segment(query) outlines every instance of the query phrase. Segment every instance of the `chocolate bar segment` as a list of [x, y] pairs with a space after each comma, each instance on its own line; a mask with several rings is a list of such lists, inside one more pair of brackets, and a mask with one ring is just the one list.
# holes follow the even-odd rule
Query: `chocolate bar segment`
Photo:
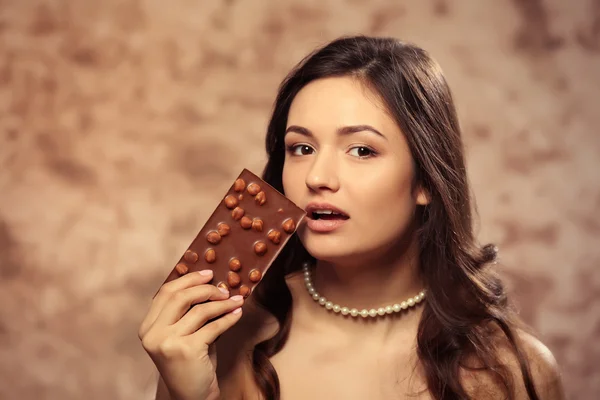
[[306, 215], [304, 211], [266, 182], [245, 168], [229, 189], [204, 226], [183, 254], [165, 281], [165, 283], [185, 274], [206, 269], [214, 270], [212, 284], [229, 290], [231, 296], [238, 294], [247, 297], [261, 280], [265, 273], [294, 233], [298, 225]]

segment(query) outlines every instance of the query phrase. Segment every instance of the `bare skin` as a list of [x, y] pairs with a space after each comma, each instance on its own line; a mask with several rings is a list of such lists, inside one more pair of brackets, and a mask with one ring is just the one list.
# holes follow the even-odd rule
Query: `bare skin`
[[[344, 211], [349, 217], [342, 226], [331, 232], [322, 232], [310, 228], [310, 224], [302, 225], [298, 233], [307, 250], [319, 260], [314, 271], [314, 284], [319, 293], [336, 303], [353, 308], [375, 308], [401, 302], [419, 293], [423, 286], [418, 277], [418, 248], [412, 225], [412, 218], [416, 205], [427, 203], [427, 196], [421, 189], [413, 185], [414, 175], [411, 156], [403, 135], [376, 95], [354, 79], [345, 77], [316, 81], [305, 87], [296, 97], [289, 112], [285, 142], [288, 149], [283, 174], [284, 189], [287, 196], [301, 206], [326, 202]], [[350, 318], [328, 312], [312, 300], [305, 289], [301, 276], [287, 280], [294, 300], [294, 319], [288, 345], [271, 360], [280, 375], [283, 399], [315, 398], [343, 398], [347, 399], [394, 398], [418, 391], [418, 383], [410, 379], [416, 362], [414, 349], [421, 308], [393, 317], [376, 319]]]
[[[153, 300], [149, 310], [140, 326], [138, 334], [143, 346], [154, 362], [160, 374], [160, 397], [181, 400], [202, 398], [207, 400], [220, 398], [216, 372], [216, 355], [212, 346], [216, 339], [240, 319], [243, 300], [241, 296], [229, 298], [228, 293], [221, 291], [214, 286], [208, 284], [212, 278], [212, 271], [208, 273], [191, 273], [163, 285]], [[216, 321], [209, 321], [218, 316], [224, 316]]]
[[[413, 222], [414, 209], [429, 202], [428, 194], [414, 183], [412, 160], [403, 134], [376, 94], [353, 78], [341, 77], [313, 81], [299, 92], [290, 109], [285, 143], [287, 148], [283, 177], [285, 195], [301, 207], [326, 203], [341, 209], [348, 218], [334, 230], [325, 232], [311, 220], [299, 227], [298, 234], [305, 247], [318, 261], [313, 270], [314, 284], [318, 292], [335, 303], [352, 308], [376, 308], [401, 302], [417, 294], [423, 287], [418, 275], [418, 249]], [[286, 279], [293, 297], [293, 318], [288, 341], [282, 350], [271, 359], [280, 379], [282, 399], [430, 399], [416, 355], [416, 334], [422, 310], [419, 306], [396, 315], [373, 319], [345, 317], [326, 310], [313, 301], [305, 288], [302, 274], [293, 274]], [[243, 318], [231, 323], [217, 343], [217, 370], [213, 376], [213, 364], [188, 360], [177, 369], [169, 357], [152, 356], [161, 372], [157, 399], [187, 400], [206, 392], [224, 399], [259, 399], [260, 395], [252, 376], [251, 353], [255, 344], [272, 336], [278, 328], [275, 318], [257, 308], [250, 299], [245, 306]], [[563, 399], [559, 376], [553, 356], [540, 342], [523, 334], [522, 341], [533, 366], [534, 379], [545, 399]], [[478, 398], [502, 398], [497, 382], [483, 373], [475, 375], [465, 373], [463, 379], [470, 392]], [[507, 349], [503, 360], [514, 370], [517, 399], [525, 398], [515, 358]], [[219, 380], [199, 389], [188, 381], [192, 375]], [[200, 358], [206, 357], [209, 341], [203, 345]], [[157, 332], [166, 332], [167, 326], [157, 326]]]

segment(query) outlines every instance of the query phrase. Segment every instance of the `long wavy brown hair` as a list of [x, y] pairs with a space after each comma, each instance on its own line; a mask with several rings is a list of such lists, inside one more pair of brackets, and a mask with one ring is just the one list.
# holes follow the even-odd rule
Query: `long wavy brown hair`
[[[462, 369], [487, 370], [502, 383], [507, 397], [512, 398], [514, 384], [510, 372], [500, 361], [491, 330], [500, 328], [518, 358], [524, 384], [530, 399], [538, 399], [524, 351], [517, 340], [516, 327], [519, 322], [509, 305], [503, 284], [493, 270], [498, 249], [492, 245], [478, 246], [473, 231], [472, 205], [465, 167], [461, 132], [451, 92], [438, 64], [422, 48], [391, 38], [357, 36], [340, 38], [315, 51], [300, 62], [282, 82], [276, 100], [266, 139], [268, 162], [262, 176], [266, 181], [283, 193], [282, 174], [285, 158], [284, 136], [290, 105], [299, 91], [310, 82], [320, 78], [346, 76], [356, 77], [380, 95], [392, 116], [405, 134], [415, 166], [416, 180], [430, 195], [430, 203], [417, 211], [420, 251], [420, 271], [428, 294], [418, 328], [417, 353], [426, 378], [428, 390], [435, 399], [444, 400], [469, 398], [459, 373]], [[273, 337], [256, 345], [253, 352], [253, 369], [256, 382], [264, 397], [269, 400], [280, 399], [279, 378], [269, 359], [282, 349], [288, 337], [292, 316], [292, 297], [285, 280], [286, 275], [299, 269], [303, 262], [312, 259], [295, 236], [275, 262], [256, 291], [255, 300], [279, 321], [279, 330]], [[472, 359], [478, 360], [477, 366], [473, 366]]]

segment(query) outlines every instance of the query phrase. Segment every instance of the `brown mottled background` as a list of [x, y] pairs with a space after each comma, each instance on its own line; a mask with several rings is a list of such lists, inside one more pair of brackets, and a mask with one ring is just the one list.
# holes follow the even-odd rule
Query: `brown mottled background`
[[321, 1], [79, 0], [0, 0], [0, 399], [149, 399], [154, 389], [153, 369], [135, 334], [152, 294], [242, 166], [260, 172], [264, 163], [263, 134], [277, 86], [291, 66], [313, 48], [344, 33], [391, 35], [413, 41], [429, 49], [442, 65], [455, 92], [467, 144], [469, 170], [480, 213], [480, 238], [500, 244], [503, 269], [525, 320], [537, 329], [560, 363], [570, 399], [595, 399], [600, 390], [600, 178], [596, 177], [600, 152], [600, 0], [470, 1]]

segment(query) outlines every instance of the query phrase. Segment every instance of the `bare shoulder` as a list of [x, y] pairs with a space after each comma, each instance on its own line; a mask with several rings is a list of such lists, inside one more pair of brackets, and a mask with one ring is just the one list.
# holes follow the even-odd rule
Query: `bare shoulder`
[[[537, 392], [541, 399], [548, 400], [560, 400], [565, 398], [560, 369], [554, 356], [547, 346], [534, 336], [524, 331], [518, 330], [517, 335], [529, 364], [534, 384]], [[520, 373], [518, 360], [506, 342], [500, 348], [502, 352], [501, 355], [509, 366], [514, 374]], [[515, 383], [523, 380], [515, 379]], [[522, 391], [526, 390], [523, 386]]]
[[243, 315], [239, 322], [221, 336], [216, 342], [217, 356], [217, 375], [222, 396], [225, 399], [232, 399], [255, 398], [256, 388], [252, 371], [252, 353], [255, 345], [273, 336], [278, 328], [278, 324], [274, 317], [262, 309], [253, 301], [253, 297], [249, 297], [243, 308]]
[[[516, 330], [516, 338], [523, 354], [528, 363], [535, 388], [540, 400], [561, 400], [565, 398], [560, 369], [553, 354], [544, 343], [534, 336], [522, 330]], [[494, 335], [494, 342], [500, 363], [506, 367], [512, 378], [515, 399], [530, 399], [522, 376], [519, 359], [512, 346], [502, 332], [498, 330]], [[497, 398], [492, 395], [504, 393], [502, 383], [492, 374], [488, 372], [463, 372], [463, 381], [469, 394], [476, 397], [485, 394], [486, 398]], [[498, 398], [505, 398], [501, 394]]]

